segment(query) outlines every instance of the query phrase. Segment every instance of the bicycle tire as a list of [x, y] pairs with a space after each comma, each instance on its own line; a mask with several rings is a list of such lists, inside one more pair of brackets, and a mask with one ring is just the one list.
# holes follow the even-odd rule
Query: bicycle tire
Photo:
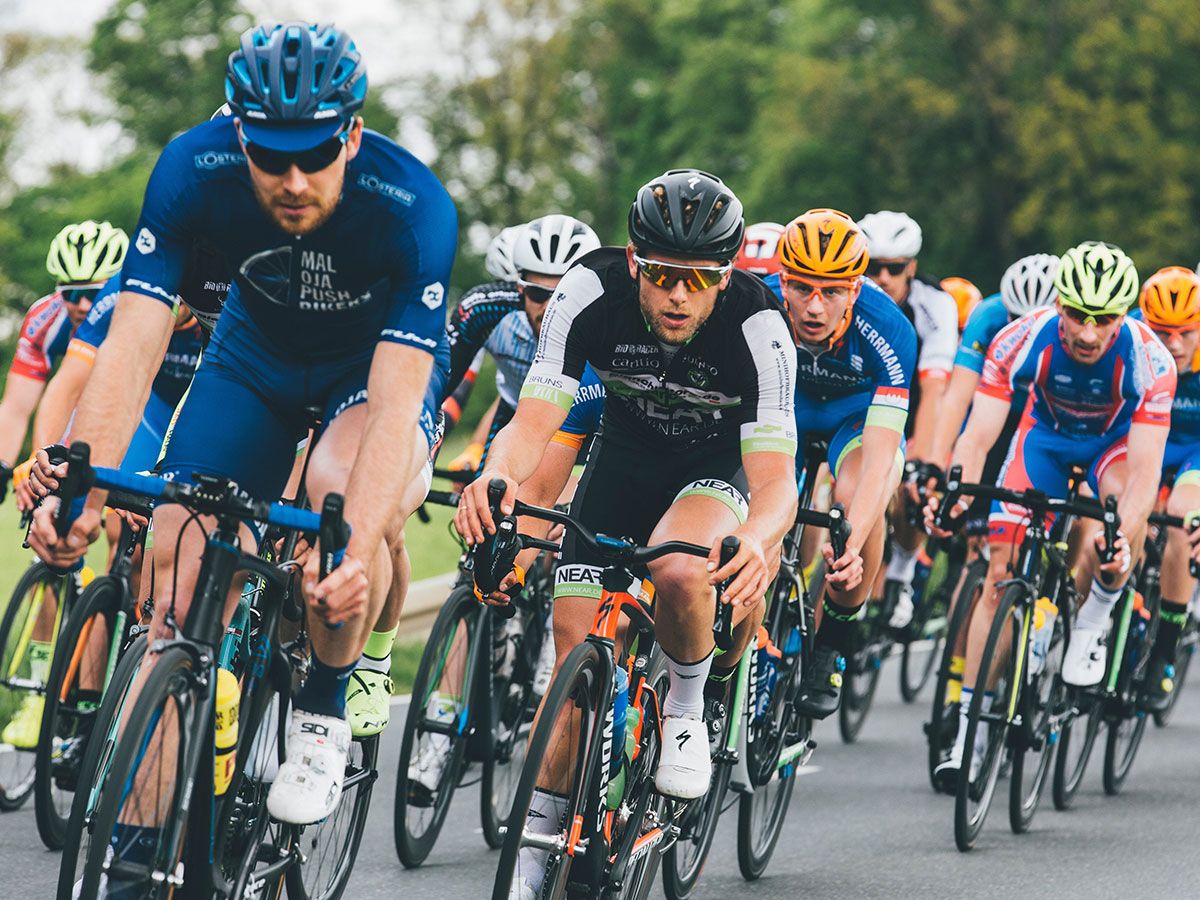
[[1120, 793], [1130, 773], [1145, 732], [1148, 716], [1139, 706], [1140, 688], [1149, 656], [1148, 649], [1152, 647], [1157, 635], [1161, 600], [1158, 582], [1149, 578], [1143, 570], [1139, 577], [1139, 587], [1149, 618], [1146, 631], [1142, 636], [1139, 657], [1136, 663], [1130, 664], [1131, 647], [1126, 646], [1124, 656], [1119, 662], [1121, 669], [1117, 684], [1119, 715], [1109, 719], [1102, 775], [1102, 782], [1106, 794], [1112, 797]]
[[1064, 724], [1059, 737], [1052, 782], [1052, 797], [1055, 808], [1061, 812], [1070, 808], [1086, 771], [1102, 721], [1099, 703], [1094, 701], [1081, 715], [1068, 719]]
[[[983, 712], [982, 707], [988, 691], [975, 689], [969, 709], [965, 741], [964, 764], [959, 771], [955, 795], [954, 833], [956, 846], [962, 852], [971, 851], [987, 817], [999, 778], [1008, 736], [1008, 722], [1002, 727], [993, 722], [989, 728], [984, 757], [976, 779], [970, 777], [975, 741]], [[1014, 584], [1004, 590], [998, 603], [978, 670], [983, 679], [996, 669], [1001, 642], [1006, 633], [1020, 627], [1020, 619], [1011, 616], [1018, 599], [1022, 594], [1023, 586]], [[1013, 677], [1014, 655], [1010, 652], [1000, 677], [993, 692], [992, 709], [1005, 710], [1010, 704], [1010, 691], [1015, 689]]]
[[[1059, 734], [1055, 717], [1064, 707], [1066, 700], [1066, 687], [1060, 678], [1065, 649], [1065, 636], [1061, 618], [1054, 623], [1054, 631], [1041, 672], [1021, 692], [1020, 701], [1022, 726], [1014, 743], [1010, 776], [1009, 807], [1010, 827], [1014, 834], [1023, 834], [1029, 830], [1042, 796], [1054, 756]], [[1033, 657], [1027, 654], [1026, 664]]]
[[1168, 723], [1185, 685], [1192, 658], [1195, 654], [1197, 646], [1196, 623], [1190, 612], [1181, 638], [1175, 665], [1174, 688], [1170, 695], [1166, 709], [1155, 713], [1153, 717], [1156, 727], [1165, 727]]
[[1102, 781], [1105, 793], [1111, 797], [1120, 793], [1129, 775], [1146, 728], [1147, 716], [1140, 712], [1131, 717], [1108, 722], [1102, 776]]
[[[867, 600], [868, 608], [864, 620], [859, 623], [859, 636], [856, 640], [856, 648], [846, 659], [841, 700], [838, 711], [839, 732], [843, 743], [852, 744], [857, 741], [873, 702], [880, 678], [881, 668], [893, 644], [883, 632], [885, 626], [882, 610], [890, 609], [892, 604]], [[871, 611], [870, 605], [878, 606], [879, 610]]]
[[[934, 612], [948, 608], [947, 596], [952, 594], [963, 568], [961, 561], [957, 563], [948, 548], [940, 549], [934, 559], [934, 569], [938, 564], [938, 557], [944, 557], [946, 569], [932, 589], [927, 582], [926, 596], [922, 601], [921, 627], [916, 639], [903, 641], [902, 646], [899, 681], [901, 699], [906, 703], [913, 703], [929, 681], [941, 656], [939, 651], [946, 637], [949, 623], [945, 622], [931, 637], [927, 636], [928, 626]], [[930, 639], [934, 642], [924, 659], [917, 660], [918, 651], [913, 646], [920, 639]]]
[[[90, 732], [87, 722], [89, 718], [94, 722], [97, 705], [89, 715], [76, 711], [66, 698], [72, 687], [65, 683], [71, 669], [76, 668], [74, 677], [78, 677], [79, 664], [71, 665], [81, 639], [90, 638], [98, 616], [105, 617], [109, 626], [124, 601], [124, 587], [116, 577], [105, 575], [94, 579], [79, 596], [56, 638], [56, 648], [47, 682], [41, 729], [36, 756], [34, 796], [36, 822], [39, 835], [48, 849], [58, 850], [63, 847], [74, 791], [60, 787], [64, 777], [72, 774], [63, 770], [63, 746], [73, 741], [69, 753], [81, 762]], [[109, 634], [108, 646], [120, 638]], [[63, 811], [63, 794], [68, 796]]]
[[945, 699], [951, 677], [950, 668], [959, 632], [970, 621], [970, 612], [974, 607], [983, 588], [988, 570], [988, 562], [980, 557], [968, 564], [962, 585], [957, 594], [958, 599], [951, 614], [941, 654], [932, 702], [931, 717], [925, 728], [928, 748], [927, 758], [930, 783], [935, 793], [943, 793], [935, 776], [935, 768], [946, 759], [952, 746], [959, 719], [959, 704], [946, 704]]
[[[9, 646], [13, 630], [31, 592], [39, 585], [55, 586], [65, 582], [61, 575], [54, 574], [46, 564], [36, 560], [25, 570], [14, 589], [0, 624], [0, 673], [7, 682], [7, 673], [13, 665], [13, 649]], [[10, 812], [21, 808], [33, 793], [36, 767], [36, 748], [11, 748], [0, 754], [0, 812]], [[9, 722], [13, 710], [29, 691], [5, 686], [0, 688], [0, 729]], [[6, 763], [3, 757], [13, 757]]]
[[[102, 739], [89, 740], [80, 768], [79, 777], [81, 784], [98, 785], [105, 781], [106, 771], [102, 772], [102, 761], [111, 762], [117, 734], [108, 734], [119, 714], [147, 649], [147, 638], [141, 634], [125, 649], [111, 679], [93, 725], [93, 735], [105, 735]], [[80, 874], [78, 870], [82, 839], [92, 812], [88, 807], [90, 791], [76, 791], [74, 796], [66, 830], [60, 863], [57, 900], [72, 900], [73, 887]]]
[[[187, 740], [212, 740], [210, 721], [204, 716], [212, 711], [193, 702], [198, 697], [189, 683], [194, 677], [194, 658], [183, 648], [171, 648], [160, 654], [144, 683], [117, 744], [111, 769], [100, 794], [92, 827], [92, 838], [84, 868], [80, 897], [94, 897], [98, 895], [102, 878], [111, 878], [111, 867], [108, 858], [111, 837], [127, 798], [135, 794], [134, 780], [144, 753], [156, 732], [166, 735], [166, 727], [177, 733], [177, 762], [188, 754]], [[177, 765], [168, 808], [160, 808], [162, 822], [182, 822], [179, 840], [172, 846], [155, 846], [155, 856], [168, 867], [158, 872], [175, 872], [185, 853], [187, 826], [180, 787], [193, 779], [196, 773], [181, 773]], [[162, 712], [170, 703], [175, 707], [174, 727], [166, 724]], [[160, 882], [159, 890], [148, 896], [169, 898], [171, 886]], [[199, 887], [191, 882], [188, 889]], [[196, 789], [204, 792], [203, 784]], [[197, 873], [189, 873], [190, 880]]]
[[[572, 706], [579, 710], [580, 733], [575, 754], [575, 773], [563, 821], [571, 821], [582, 806], [587, 776], [580, 777], [580, 770], [590, 768], [590, 747], [597, 726], [602, 728], [603, 710], [599, 708], [605, 693], [599, 679], [601, 662], [597, 648], [589, 641], [575, 647], [563, 662], [550, 687], [533, 731], [508, 823], [492, 894], [493, 900], [507, 900], [513, 879], [518, 876], [517, 868], [525, 823], [543, 761], [554, 739], [561, 736], [557, 723], [560, 713]], [[560, 854], [548, 856], [546, 878], [539, 896], [540, 900], [560, 900], [565, 894], [569, 866], [561, 864], [565, 856]], [[569, 724], [562, 732], [572, 732]]]
[[[398, 858], [407, 869], [422, 865], [435, 844], [462, 773], [470, 725], [463, 717], [468, 712], [465, 693], [461, 695], [457, 736], [446, 735], [448, 746], [442, 753], [446, 761], [440, 773], [437, 790], [428, 806], [411, 805], [408, 772], [421, 737], [418, 732], [424, 720], [429, 696], [438, 685], [447, 659], [453, 655], [462, 664], [464, 676], [471, 663], [471, 657], [479, 653], [477, 644], [481, 608], [468, 585], [459, 585], [451, 593], [438, 615], [420, 660], [406, 717], [398, 765], [393, 816], [394, 841]], [[412, 809], [429, 809], [430, 813], [419, 833], [410, 826], [408, 812]], [[456, 650], [452, 645], [461, 633], [464, 644]]]

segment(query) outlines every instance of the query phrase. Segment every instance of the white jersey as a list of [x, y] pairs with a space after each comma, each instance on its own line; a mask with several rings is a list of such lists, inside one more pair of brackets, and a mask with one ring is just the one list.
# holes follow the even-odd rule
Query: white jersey
[[912, 279], [909, 295], [902, 308], [907, 307], [906, 313], [911, 318], [918, 337], [918, 350], [917, 373], [919, 378], [931, 375], [935, 376], [948, 377], [952, 369], [959, 342], [958, 311], [955, 301], [949, 294], [921, 280]]

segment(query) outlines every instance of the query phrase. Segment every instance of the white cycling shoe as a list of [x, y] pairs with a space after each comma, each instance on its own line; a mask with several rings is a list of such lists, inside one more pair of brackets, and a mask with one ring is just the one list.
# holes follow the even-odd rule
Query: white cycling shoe
[[1085, 629], [1076, 627], [1072, 629], [1070, 640], [1066, 649], [1062, 670], [1062, 678], [1066, 684], [1078, 687], [1088, 687], [1098, 684], [1103, 678], [1106, 666], [1105, 629]]
[[662, 730], [662, 751], [655, 775], [655, 784], [657, 791], [665, 796], [686, 800], [697, 799], [706, 793], [710, 784], [712, 772], [707, 728], [701, 718], [671, 716], [664, 719]]
[[286, 746], [286, 762], [281, 765], [268, 794], [267, 807], [271, 816], [278, 821], [298, 825], [309, 825], [327, 818], [336, 808], [341, 795], [351, 737], [350, 725], [347, 720], [298, 710], [293, 711]]
[[913, 619], [915, 609], [913, 601], [913, 590], [910, 584], [902, 584], [897, 594], [896, 603], [889, 621], [889, 627], [893, 629], [902, 629], [907, 627]]

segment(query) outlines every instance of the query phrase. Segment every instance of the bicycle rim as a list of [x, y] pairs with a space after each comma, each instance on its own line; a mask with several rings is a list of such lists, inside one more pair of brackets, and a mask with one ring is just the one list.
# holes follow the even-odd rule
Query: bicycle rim
[[[987, 673], [994, 673], [991, 709], [1002, 721], [985, 722], [981, 719], [987, 691], [975, 691], [969, 709], [965, 739], [964, 764], [959, 772], [955, 800], [955, 841], [959, 850], [965, 852], [972, 848], [987, 816], [998, 782], [1007, 744], [1008, 724], [1003, 718], [1011, 703], [1014, 688], [1014, 653], [1002, 643], [1013, 634], [1014, 622], [1020, 621], [1013, 608], [1019, 587], [1014, 585], [1004, 591], [991, 626], [979, 669], [981, 679], [987, 679]], [[972, 755], [981, 724], [988, 725], [986, 742], [982, 742], [982, 762], [975, 777], [971, 777]]]
[[1117, 721], [1109, 721], [1103, 769], [1103, 784], [1106, 795], [1116, 795], [1121, 791], [1130, 772], [1145, 732], [1147, 717], [1143, 712], [1138, 711], [1132, 717], [1124, 717]]
[[[44, 693], [48, 671], [35, 678], [30, 654], [32, 637], [39, 612], [50, 607], [66, 588], [67, 580], [55, 575], [42, 563], [36, 562], [25, 571], [14, 590], [0, 626], [0, 731], [4, 730], [27, 703], [35, 703]], [[27, 746], [17, 746], [11, 743], [0, 743], [0, 811], [12, 811], [21, 807], [33, 792], [35, 779], [36, 757], [36, 734]]]
[[1175, 667], [1174, 688], [1169, 698], [1166, 709], [1154, 714], [1154, 720], [1157, 727], [1163, 727], [1168, 723], [1184, 687], [1192, 659], [1196, 651], [1196, 642], [1195, 633], [1189, 620], [1189, 625], [1185, 632], [1178, 649]]
[[937, 766], [947, 758], [952, 747], [959, 720], [959, 704], [946, 702], [948, 687], [952, 679], [961, 683], [961, 675], [951, 676], [950, 668], [958, 635], [969, 621], [970, 613], [982, 590], [987, 571], [987, 562], [979, 558], [969, 566], [951, 615], [942, 649], [932, 703], [930, 722], [926, 725], [928, 774], [933, 791], [942, 793], [934, 774]]
[[[406, 867], [417, 867], [426, 859], [438, 837], [461, 774], [470, 724], [467, 675], [478, 634], [480, 608], [466, 586], [454, 590], [439, 614], [421, 658], [407, 712], [398, 766], [393, 818], [395, 843], [398, 857]], [[429, 723], [453, 726], [449, 734], [435, 733], [426, 729]], [[410, 781], [409, 772], [433, 783], [432, 788], [417, 779]], [[440, 722], [428, 718], [432, 706], [434, 714], [440, 717]]]
[[1022, 720], [1025, 724], [1018, 736], [1018, 746], [1014, 749], [1009, 802], [1010, 827], [1014, 833], [1024, 833], [1029, 829], [1042, 795], [1060, 732], [1059, 720], [1066, 704], [1066, 689], [1060, 677], [1065, 649], [1062, 619], [1055, 622], [1055, 631], [1045, 659], [1043, 670], [1027, 684], [1021, 695]]
[[[517, 878], [536, 878], [538, 865], [545, 869], [539, 900], [556, 900], [565, 896], [571, 857], [562, 849], [539, 852], [529, 847], [524, 860], [520, 851], [526, 847], [525, 832], [534, 791], [544, 763], [552, 751], [573, 762], [568, 766], [570, 782], [565, 813], [554, 835], [565, 844], [568, 825], [583, 808], [584, 792], [588, 788], [592, 739], [597, 728], [602, 726], [608, 692], [599, 680], [601, 662], [595, 645], [585, 642], [572, 650], [554, 678], [535, 725], [509, 817], [493, 890], [493, 900], [508, 900], [511, 885]], [[525, 865], [534, 865], [535, 871], [521, 871]]]
[[[711, 784], [704, 797], [692, 804], [681, 823], [681, 835], [666, 851], [663, 866], [663, 888], [668, 900], [685, 900], [691, 893], [698, 881], [711, 848], [720, 815], [723, 811], [732, 768], [729, 762], [715, 758]], [[732, 709], [727, 715], [715, 743], [716, 748], [724, 748], [730, 717], [740, 713]]]
[[1064, 723], [1059, 739], [1055, 759], [1052, 783], [1052, 797], [1056, 809], [1062, 811], [1069, 809], [1083, 778], [1094, 747], [1101, 723], [1101, 716], [1097, 705], [1090, 705], [1080, 715], [1069, 719]]

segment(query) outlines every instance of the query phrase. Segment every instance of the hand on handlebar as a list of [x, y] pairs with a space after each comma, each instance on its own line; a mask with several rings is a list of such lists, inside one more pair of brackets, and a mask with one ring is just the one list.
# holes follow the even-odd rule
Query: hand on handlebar
[[1093, 542], [1100, 561], [1099, 571], [1102, 581], [1108, 585], [1114, 586], [1124, 581], [1123, 576], [1130, 570], [1131, 558], [1130, 546], [1123, 532], [1117, 530], [1117, 538], [1112, 547], [1115, 552], [1111, 561], [1104, 562], [1105, 539], [1103, 529], [1097, 529], [1093, 536]]
[[923, 511], [925, 531], [933, 537], [942, 538], [950, 537], [962, 524], [962, 520], [970, 506], [971, 498], [967, 496], [959, 496], [953, 507], [949, 511], [951, 529], [947, 530], [938, 526], [937, 521], [939, 509], [944, 498], [930, 494]]
[[500, 607], [506, 606], [519, 596], [524, 587], [525, 571], [521, 566], [514, 564], [514, 568], [501, 581], [497, 590], [485, 596], [480, 592], [478, 586], [473, 584], [476, 598], [482, 603], [489, 606]]
[[51, 566], [64, 569], [73, 567], [84, 555], [89, 547], [99, 536], [101, 529], [101, 511], [89, 506], [75, 519], [65, 537], [60, 538], [57, 531], [55, 520], [60, 501], [52, 496], [36, 509], [28, 540], [30, 546], [41, 559]]
[[369, 590], [367, 575], [368, 563], [347, 552], [337, 566], [323, 580], [319, 580], [321, 553], [309, 553], [304, 565], [303, 578], [304, 592], [310, 614], [332, 628], [365, 614], [368, 608]]
[[825, 581], [828, 586], [838, 591], [851, 590], [860, 585], [863, 579], [864, 569], [864, 563], [858, 548], [848, 545], [840, 558], [834, 560], [834, 550], [831, 543], [825, 543], [822, 547], [821, 551], [826, 562], [827, 572]]
[[46, 497], [60, 486], [60, 482], [67, 474], [67, 465], [66, 461], [55, 464], [51, 459], [46, 449], [40, 449], [35, 452], [26, 482], [34, 499], [34, 503]]
[[728, 579], [732, 578], [722, 597], [722, 601], [727, 604], [751, 606], [762, 598], [770, 582], [772, 575], [762, 543], [756, 536], [739, 529], [731, 534], [741, 542], [738, 550], [725, 566], [720, 566], [721, 545], [724, 537], [714, 542], [706, 563], [709, 584], [714, 586]]
[[502, 473], [487, 472], [465, 487], [462, 492], [454, 518], [455, 528], [465, 541], [472, 546], [479, 544], [489, 535], [495, 534], [496, 524], [492, 517], [488, 496], [488, 483], [497, 478], [505, 483], [506, 489], [501, 505], [502, 512], [506, 515], [511, 513], [518, 485], [516, 481]]

